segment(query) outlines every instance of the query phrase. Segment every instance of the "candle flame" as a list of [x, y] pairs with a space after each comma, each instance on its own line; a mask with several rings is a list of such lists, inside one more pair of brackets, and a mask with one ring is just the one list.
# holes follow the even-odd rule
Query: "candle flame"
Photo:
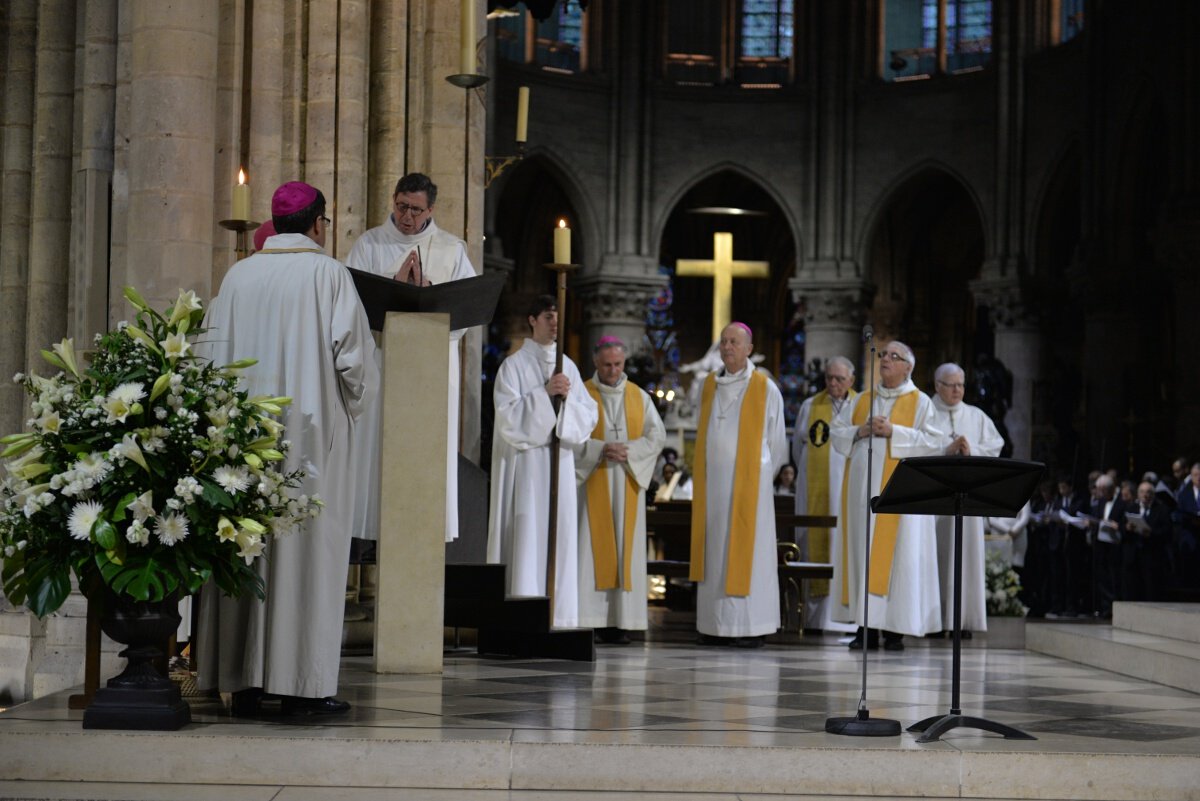
[[246, 182], [246, 175], [243, 168], [239, 168], [238, 179], [238, 184], [243, 186]]
[[558, 222], [558, 227], [561, 228], [566, 228], [567, 226], [566, 220], [564, 218], [560, 218]]

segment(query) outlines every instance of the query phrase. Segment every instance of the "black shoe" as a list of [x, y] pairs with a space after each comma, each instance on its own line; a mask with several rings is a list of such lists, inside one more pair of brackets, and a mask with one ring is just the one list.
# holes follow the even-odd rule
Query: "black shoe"
[[947, 631], [933, 631], [935, 632], [930, 632], [925, 635], [924, 634], [925, 638], [934, 639], [943, 639], [947, 635]]
[[897, 634], [895, 635], [885, 635], [884, 640], [884, 650], [891, 651], [902, 651], [906, 649], [903, 643], [903, 635]]
[[974, 637], [971, 630], [962, 629], [960, 633], [960, 640], [970, 640]]
[[729, 644], [728, 638], [700, 633], [697, 638], [697, 644], [713, 646], [723, 646]]
[[311, 698], [291, 696], [283, 697], [281, 708], [284, 715], [324, 715], [346, 713], [352, 706], [347, 702], [339, 700], [332, 696], [321, 698]]
[[604, 644], [627, 645], [631, 642], [629, 635], [626, 631], [616, 627], [604, 627], [596, 630], [597, 638], [599, 642]]
[[255, 717], [261, 714], [261, 710], [264, 693], [261, 688], [250, 688], [232, 693], [231, 697], [230, 714], [234, 717]]
[[732, 645], [739, 648], [754, 649], [764, 647], [766, 638], [764, 634], [759, 636], [738, 637], [733, 638]]
[[[851, 641], [848, 646], [850, 650], [861, 650], [863, 647], [863, 634], [861, 628]], [[867, 639], [868, 650], [877, 650], [879, 646], [878, 635], [875, 631], [872, 631]]]

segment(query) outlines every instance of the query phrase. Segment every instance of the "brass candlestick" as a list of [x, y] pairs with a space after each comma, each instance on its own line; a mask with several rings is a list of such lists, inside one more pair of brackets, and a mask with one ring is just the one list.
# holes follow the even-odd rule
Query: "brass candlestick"
[[247, 233], [256, 229], [261, 226], [261, 223], [249, 220], [222, 220], [218, 224], [225, 229], [235, 231], [236, 235], [235, 253], [237, 254], [239, 260], [245, 258], [249, 255], [249, 248], [247, 244]]

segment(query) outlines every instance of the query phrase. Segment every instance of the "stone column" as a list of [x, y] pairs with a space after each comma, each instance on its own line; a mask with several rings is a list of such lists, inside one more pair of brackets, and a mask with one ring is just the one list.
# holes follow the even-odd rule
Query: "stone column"
[[287, 23], [284, 18], [284, 0], [254, 0], [250, 25], [252, 38], [247, 80], [248, 105], [249, 125], [247, 149], [251, 191], [251, 215], [257, 215], [256, 221], [263, 222], [269, 217], [271, 198], [275, 189], [286, 180], [293, 180], [299, 173], [285, 168], [284, 127], [284, 93], [286, 84], [285, 55]]
[[624, 276], [618, 277], [600, 274], [580, 278], [571, 289], [582, 302], [583, 320], [568, 323], [572, 328], [581, 321], [585, 339], [581, 348], [581, 372], [590, 376], [590, 362], [588, 358], [596, 341], [603, 335], [613, 335], [625, 342], [630, 355], [642, 350], [647, 302], [666, 284], [667, 276], [641, 277]]
[[82, 86], [78, 105], [80, 127], [77, 133], [80, 145], [79, 168], [74, 177], [72, 205], [72, 233], [70, 317], [69, 333], [80, 343], [107, 329], [110, 214], [115, 114], [117, 35], [117, 0], [98, 0], [83, 7]]
[[1023, 302], [1017, 281], [998, 280], [990, 282], [977, 282], [970, 287], [978, 303], [988, 307], [994, 329], [994, 356], [1008, 368], [1012, 376], [1012, 404], [1005, 415], [1004, 422], [1013, 446], [1013, 458], [1030, 459], [1032, 449], [1032, 427], [1033, 385], [1042, 373], [1041, 337], [1037, 319], [1029, 305]]
[[3, 197], [3, 213], [0, 217], [0, 340], [6, 344], [0, 350], [0, 431], [6, 434], [23, 429], [24, 392], [10, 380], [15, 373], [25, 370], [26, 312], [27, 297], [34, 85], [37, 0], [9, 0], [7, 11], [8, 41], [5, 88], [3, 100], [3, 149], [0, 179], [0, 193]]
[[173, 302], [180, 287], [193, 289], [202, 296], [210, 298], [215, 210], [214, 173], [219, 8], [214, 4], [194, 4], [185, 15], [167, 3], [136, 3], [131, 10], [131, 67], [128, 175], [128, 216], [127, 263], [113, 285], [132, 284], [138, 288], [151, 306], [161, 309]]
[[369, 80], [370, 84], [367, 207], [367, 228], [381, 225], [391, 212], [393, 190], [396, 182], [406, 171], [405, 137], [407, 132], [406, 100], [407, 96], [405, 73], [409, 44], [406, 34], [408, 0], [376, 0], [372, 4]]
[[334, 225], [333, 237], [327, 250], [337, 258], [342, 260], [348, 255], [353, 243], [370, 224], [367, 212], [367, 119], [370, 45], [368, 33], [369, 10], [367, 0], [341, 0], [339, 5], [336, 82], [336, 144], [334, 152], [335, 183], [331, 188]]
[[71, 198], [72, 126], [74, 115], [75, 28], [76, 5], [68, 0], [42, 0], [38, 7], [36, 89], [33, 137], [32, 200], [29, 231], [29, 262], [25, 352], [27, 364], [42, 369], [40, 351], [66, 335]]
[[860, 377], [859, 384], [866, 380], [863, 359], [862, 329], [870, 299], [868, 289], [859, 281], [834, 282], [797, 280], [793, 279], [790, 284], [795, 300], [805, 304], [805, 358], [807, 363], [817, 358], [823, 362], [834, 356], [843, 356], [855, 363]]

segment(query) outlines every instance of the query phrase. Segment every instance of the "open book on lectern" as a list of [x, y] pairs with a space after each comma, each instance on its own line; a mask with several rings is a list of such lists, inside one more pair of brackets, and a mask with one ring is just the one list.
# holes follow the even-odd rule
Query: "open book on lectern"
[[443, 313], [450, 314], [450, 330], [456, 330], [490, 323], [506, 278], [503, 273], [492, 273], [430, 286], [421, 287], [348, 267], [373, 330], [382, 332], [387, 313], [392, 311], [403, 312]]

